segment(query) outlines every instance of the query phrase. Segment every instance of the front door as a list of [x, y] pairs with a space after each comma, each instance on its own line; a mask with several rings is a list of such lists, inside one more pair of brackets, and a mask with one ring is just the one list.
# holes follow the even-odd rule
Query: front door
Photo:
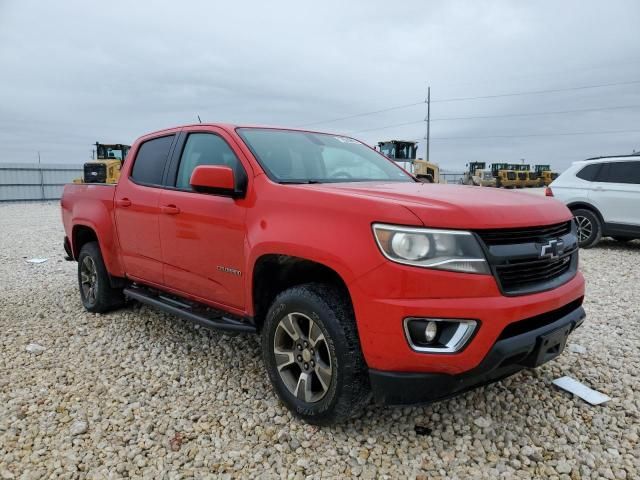
[[125, 171], [130, 173], [122, 176], [116, 188], [115, 203], [115, 219], [122, 258], [127, 276], [136, 279], [162, 285], [162, 257], [159, 226], [159, 204], [164, 170], [175, 135], [169, 135], [145, 141], [134, 153], [133, 163], [131, 168], [125, 167]]
[[246, 176], [245, 170], [230, 145], [231, 141], [225, 132], [214, 128], [200, 129], [185, 130], [178, 163], [169, 169], [168, 185], [175, 188], [163, 190], [160, 199], [160, 231], [164, 269], [164, 278], [167, 286], [203, 300], [240, 309], [244, 309], [245, 251], [245, 201], [228, 196], [194, 192], [190, 185], [191, 174], [197, 165], [226, 165], [233, 168], [236, 178]]

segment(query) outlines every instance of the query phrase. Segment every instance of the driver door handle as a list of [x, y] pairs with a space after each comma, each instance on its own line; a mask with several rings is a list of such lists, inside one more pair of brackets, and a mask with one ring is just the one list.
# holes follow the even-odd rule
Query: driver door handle
[[171, 204], [172, 205], [164, 205], [160, 207], [160, 209], [163, 214], [174, 215], [180, 213], [180, 209], [176, 206]]
[[122, 198], [124, 199], [116, 200], [116, 205], [120, 207], [128, 207], [132, 205], [132, 202], [127, 198]]

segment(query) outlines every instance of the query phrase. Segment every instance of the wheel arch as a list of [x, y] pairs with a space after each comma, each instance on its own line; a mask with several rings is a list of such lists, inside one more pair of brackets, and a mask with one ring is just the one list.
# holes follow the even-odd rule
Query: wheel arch
[[347, 284], [342, 275], [332, 268], [323, 263], [307, 258], [283, 254], [264, 254], [256, 259], [252, 272], [250, 290], [250, 304], [252, 308], [254, 321], [259, 331], [262, 327], [266, 314], [274, 298], [281, 292], [294, 286], [312, 282], [331, 284], [338, 288], [346, 297], [353, 309], [353, 302]]
[[602, 215], [598, 209], [591, 204], [582, 201], [578, 201], [567, 204], [567, 206], [572, 213], [577, 209], [585, 209], [591, 211], [596, 214], [603, 228], [605, 223]]
[[92, 241], [96, 241], [100, 246], [100, 242], [94, 228], [88, 225], [82, 224], [75, 224], [72, 229], [71, 242], [71, 247], [74, 259], [77, 260], [81, 250], [84, 245]]
[[96, 241], [109, 277], [112, 288], [120, 288], [125, 285], [123, 269], [121, 269], [118, 257], [113, 252], [109, 252], [105, 247], [105, 242], [101, 239], [97, 229], [93, 225], [82, 223], [77, 223], [73, 225], [71, 233], [71, 248], [73, 257], [77, 262], [81, 250], [84, 245], [92, 241]]

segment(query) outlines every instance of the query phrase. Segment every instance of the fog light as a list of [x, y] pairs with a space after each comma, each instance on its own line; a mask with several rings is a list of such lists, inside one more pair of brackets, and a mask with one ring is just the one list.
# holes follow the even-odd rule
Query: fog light
[[442, 353], [454, 353], [460, 351], [469, 341], [476, 328], [477, 324], [476, 320], [460, 319], [415, 318], [414, 318], [404, 318], [404, 329], [407, 340], [412, 349], [419, 352]]
[[432, 343], [435, 339], [438, 332], [438, 330], [437, 323], [433, 321], [429, 321], [427, 324], [424, 332], [425, 340], [428, 343]]

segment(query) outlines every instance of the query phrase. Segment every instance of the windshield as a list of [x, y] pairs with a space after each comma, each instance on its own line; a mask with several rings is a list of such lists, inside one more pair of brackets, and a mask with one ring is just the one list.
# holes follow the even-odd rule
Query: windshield
[[128, 146], [119, 145], [117, 146], [113, 146], [98, 144], [97, 147], [97, 159], [113, 159], [122, 160], [125, 158], [129, 148]]
[[282, 183], [325, 183], [375, 181], [413, 181], [412, 177], [392, 162], [360, 142], [347, 137], [298, 131], [256, 128], [238, 128], [238, 132], [272, 180]]

